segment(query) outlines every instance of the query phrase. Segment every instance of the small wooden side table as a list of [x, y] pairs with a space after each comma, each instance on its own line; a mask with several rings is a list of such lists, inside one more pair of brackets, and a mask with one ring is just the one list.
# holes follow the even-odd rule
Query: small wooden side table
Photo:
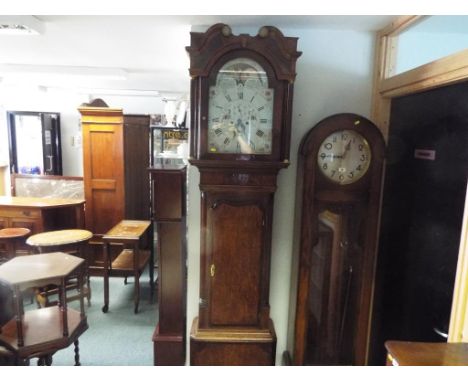
[[[35, 248], [37, 252], [42, 253], [55, 251], [59, 251], [77, 255], [85, 260], [85, 272], [86, 284], [84, 293], [90, 306], [91, 293], [90, 282], [88, 271], [88, 264], [89, 266], [87, 251], [85, 250], [88, 240], [92, 238], [93, 234], [89, 231], [80, 229], [68, 229], [64, 230], [50, 231], [37, 234], [30, 236], [25, 243]], [[46, 305], [48, 302], [47, 297], [48, 293], [44, 294]], [[69, 298], [70, 301], [79, 297], [79, 295]]]
[[[140, 288], [139, 279], [148, 262], [150, 263], [150, 283], [151, 291], [153, 291], [154, 279], [154, 274], [153, 231], [152, 221], [128, 220], [123, 220], [104, 235], [102, 239], [104, 250], [104, 305], [102, 310], [105, 314], [108, 310], [109, 304], [109, 276], [116, 276], [125, 277], [133, 275], [135, 279], [134, 294], [134, 309], [135, 315], [138, 311], [139, 302], [140, 296]], [[123, 245], [123, 249], [117, 257], [112, 261], [110, 248], [111, 244], [118, 244]], [[144, 236], [149, 233], [151, 251], [142, 251], [140, 248]]]
[[[75, 365], [79, 366], [79, 347], [78, 338], [88, 327], [87, 320], [84, 309], [83, 293], [80, 298], [80, 312], [67, 307], [65, 281], [70, 274], [77, 274], [80, 286], [82, 287], [85, 261], [80, 258], [61, 252], [16, 257], [0, 266], [0, 283], [12, 289], [15, 308], [15, 317], [0, 328], [0, 344], [14, 359], [16, 364], [28, 363], [30, 358], [39, 357], [38, 365], [50, 365], [52, 361], [52, 356], [56, 351], [66, 348], [73, 342], [75, 346]], [[60, 298], [60, 305], [25, 312], [23, 306], [22, 291], [32, 287], [40, 287], [51, 284], [59, 286]]]
[[396, 341], [388, 341], [384, 344], [387, 350], [387, 366], [468, 366], [468, 343], [430, 343], [418, 342]]

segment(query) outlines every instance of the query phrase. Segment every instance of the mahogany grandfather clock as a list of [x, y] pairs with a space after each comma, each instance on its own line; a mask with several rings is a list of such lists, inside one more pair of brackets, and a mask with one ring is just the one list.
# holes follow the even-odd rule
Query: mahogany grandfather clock
[[269, 282], [273, 202], [278, 171], [288, 166], [291, 128], [292, 99], [296, 60], [302, 53], [297, 51], [297, 38], [286, 37], [275, 27], [265, 26], [260, 29], [257, 36], [233, 35], [228, 25], [216, 24], [203, 33], [191, 33], [191, 46], [186, 48], [190, 56], [192, 119], [190, 163], [198, 167], [200, 174], [201, 206], [201, 261], [199, 315], [193, 322], [191, 334], [191, 365], [271, 365], [275, 364], [276, 338], [273, 323], [269, 316]]
[[288, 351], [285, 355], [285, 362], [297, 365], [363, 365], [367, 363], [370, 334], [371, 316], [378, 235], [379, 208], [385, 147], [384, 140], [378, 128], [369, 120], [359, 115], [343, 112], [326, 118], [312, 128], [304, 138], [299, 150], [297, 188], [297, 221], [293, 265], [289, 327], [288, 334]]

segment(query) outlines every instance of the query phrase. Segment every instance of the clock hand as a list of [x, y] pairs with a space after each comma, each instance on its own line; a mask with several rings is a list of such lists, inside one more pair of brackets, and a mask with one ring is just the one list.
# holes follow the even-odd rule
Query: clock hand
[[342, 155], [342, 158], [345, 158], [347, 152], [350, 150], [351, 140], [346, 144], [344, 151]]
[[237, 122], [236, 127], [239, 127], [240, 126], [242, 130], [242, 132], [245, 136], [245, 126], [242, 122], [241, 118], [238, 118]]
[[333, 157], [339, 159], [339, 163], [338, 170], [339, 170], [343, 168], [343, 162], [345, 158], [348, 151], [350, 150], [351, 140], [345, 145], [343, 153], [340, 155], [336, 155]]

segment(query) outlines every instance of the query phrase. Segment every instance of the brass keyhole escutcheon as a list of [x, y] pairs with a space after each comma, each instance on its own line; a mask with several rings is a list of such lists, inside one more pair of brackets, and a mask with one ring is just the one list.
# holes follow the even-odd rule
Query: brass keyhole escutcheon
[[215, 266], [213, 263], [210, 267], [210, 273], [211, 277], [214, 277], [215, 275], [215, 269], [216, 271]]

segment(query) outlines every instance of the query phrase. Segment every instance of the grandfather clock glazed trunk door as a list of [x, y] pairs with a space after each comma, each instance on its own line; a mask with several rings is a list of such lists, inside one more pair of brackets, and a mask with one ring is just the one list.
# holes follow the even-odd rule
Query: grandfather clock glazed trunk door
[[210, 234], [208, 246], [208, 252], [211, 256], [210, 275], [211, 282], [210, 289], [209, 315], [211, 325], [254, 326], [259, 326], [260, 286], [264, 216], [262, 209], [256, 204], [245, 204], [237, 205], [226, 202], [220, 202], [215, 204], [208, 210], [207, 219]]

